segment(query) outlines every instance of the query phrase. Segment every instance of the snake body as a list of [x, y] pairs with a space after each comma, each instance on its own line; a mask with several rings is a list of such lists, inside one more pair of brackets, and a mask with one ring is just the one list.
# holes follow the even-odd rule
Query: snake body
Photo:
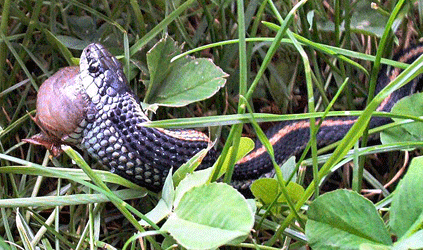
[[[75, 145], [86, 150], [93, 157], [113, 172], [153, 191], [160, 191], [171, 168], [176, 169], [186, 162], [197, 153], [211, 144], [206, 135], [195, 130], [170, 130], [145, 127], [140, 124], [148, 120], [135, 95], [128, 86], [121, 64], [101, 44], [91, 44], [82, 52], [79, 68], [66, 68], [60, 71], [47, 80], [40, 89], [38, 95], [36, 120], [43, 131], [42, 140], [46, 139], [54, 144], [66, 143]], [[309, 137], [309, 121], [302, 120], [294, 122], [283, 122], [268, 131], [267, 135], [274, 148], [277, 163], [282, 163], [290, 156], [298, 154], [304, 149]], [[240, 189], [246, 189], [253, 179], [273, 175], [273, 166], [265, 149], [261, 144], [257, 142], [256, 149], [237, 163], [233, 175], [233, 184]], [[341, 139], [357, 119], [356, 117], [329, 118], [323, 121], [317, 135], [318, 145], [325, 145]], [[395, 102], [414, 91], [415, 80], [389, 96], [377, 110], [389, 112]], [[401, 70], [385, 68], [379, 76], [378, 91], [399, 74]], [[420, 45], [400, 55], [397, 59], [404, 62], [412, 62], [423, 50]], [[210, 167], [215, 161], [217, 153], [212, 149], [202, 161], [201, 168]], [[370, 121], [370, 127], [375, 127], [390, 122], [389, 118], [375, 118]], [[63, 92], [67, 92], [64, 97], [59, 97]], [[61, 103], [57, 109], [58, 102]]]

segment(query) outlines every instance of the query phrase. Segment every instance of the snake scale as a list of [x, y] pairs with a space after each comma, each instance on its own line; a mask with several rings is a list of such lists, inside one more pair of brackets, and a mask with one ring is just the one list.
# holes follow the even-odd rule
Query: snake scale
[[[176, 169], [201, 150], [209, 146], [210, 141], [205, 134], [192, 129], [171, 130], [147, 127], [140, 125], [148, 120], [139, 103], [138, 99], [129, 87], [120, 62], [100, 44], [91, 44], [82, 51], [79, 67], [68, 67], [60, 70], [44, 82], [38, 91], [36, 122], [43, 131], [27, 141], [43, 145], [57, 153], [61, 144], [70, 144], [86, 150], [93, 157], [113, 172], [144, 187], [155, 192], [160, 191], [171, 168]], [[280, 165], [290, 156], [299, 154], [305, 147], [309, 138], [309, 120], [283, 122], [268, 130], [267, 135], [274, 148], [276, 160]], [[273, 166], [264, 147], [258, 142], [255, 149], [236, 164], [232, 178], [234, 186], [241, 190], [246, 190], [253, 179], [273, 175]], [[358, 117], [325, 118], [317, 134], [317, 141], [320, 146], [340, 140], [355, 122]], [[390, 111], [394, 103], [403, 97], [411, 94], [419, 80], [415, 80], [391, 94], [379, 107], [378, 111]], [[399, 69], [385, 67], [380, 74], [376, 91], [380, 90], [400, 73]], [[396, 56], [396, 60], [409, 63], [415, 60], [423, 51], [423, 46], [416, 46]], [[203, 160], [200, 168], [210, 167], [216, 159], [218, 153], [211, 149]], [[391, 122], [389, 118], [375, 117], [370, 120], [370, 128]]]

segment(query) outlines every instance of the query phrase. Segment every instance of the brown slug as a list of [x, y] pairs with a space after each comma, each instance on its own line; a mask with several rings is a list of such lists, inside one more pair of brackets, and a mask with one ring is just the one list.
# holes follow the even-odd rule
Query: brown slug
[[24, 141], [44, 146], [52, 151], [53, 155], [57, 155], [61, 153], [60, 145], [65, 144], [70, 134], [75, 131], [78, 126], [85, 117], [88, 104], [85, 92], [80, 83], [79, 70], [78, 66], [64, 67], [43, 82], [37, 94], [35, 123], [41, 128], [42, 132]]

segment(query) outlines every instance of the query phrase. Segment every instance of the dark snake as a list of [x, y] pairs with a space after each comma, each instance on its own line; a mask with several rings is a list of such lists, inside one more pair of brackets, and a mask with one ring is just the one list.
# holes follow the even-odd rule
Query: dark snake
[[[185, 163], [201, 150], [209, 146], [210, 141], [206, 135], [195, 130], [187, 129], [172, 130], [146, 127], [141, 124], [149, 120], [142, 109], [136, 96], [129, 87], [120, 62], [100, 44], [90, 44], [82, 53], [79, 67], [69, 67], [62, 69], [43, 83], [38, 92], [36, 121], [43, 132], [27, 141], [44, 145], [55, 152], [61, 144], [70, 144], [86, 150], [93, 157], [113, 172], [152, 191], [160, 191], [171, 168], [176, 169]], [[274, 149], [277, 164], [281, 164], [290, 156], [297, 155], [303, 151], [310, 137], [309, 120], [281, 122], [266, 133]], [[246, 190], [251, 181], [266, 176], [272, 176], [274, 170], [270, 157], [261, 143], [257, 141], [255, 149], [236, 164], [232, 177], [233, 185], [241, 190]], [[316, 137], [319, 146], [330, 144], [341, 139], [356, 121], [357, 117], [339, 117], [325, 119], [322, 123]], [[415, 80], [393, 93], [379, 106], [378, 111], [389, 112], [394, 104], [403, 97], [411, 94], [419, 80]], [[376, 91], [380, 90], [400, 73], [401, 69], [385, 67], [380, 74]], [[409, 63], [415, 60], [423, 51], [423, 47], [416, 46], [396, 56], [396, 60]], [[217, 157], [217, 152], [211, 149], [201, 163], [200, 169], [212, 166]], [[387, 117], [372, 117], [369, 127], [373, 128], [391, 122]]]

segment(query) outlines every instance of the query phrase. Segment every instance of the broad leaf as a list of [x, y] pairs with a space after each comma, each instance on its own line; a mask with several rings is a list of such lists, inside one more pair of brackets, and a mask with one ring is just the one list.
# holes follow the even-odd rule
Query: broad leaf
[[9, 245], [9, 243], [8, 245], [0, 235], [0, 249], [6, 250], [10, 250], [11, 249]]
[[195, 187], [185, 193], [175, 210], [162, 227], [162, 230], [169, 232], [179, 244], [188, 249], [213, 249], [228, 243], [240, 243], [247, 237], [254, 224], [254, 216], [251, 209], [243, 196], [233, 188], [223, 183], [212, 183], [198, 187]]
[[280, 168], [283, 175], [283, 177], [286, 181], [292, 175], [293, 175], [292, 179], [289, 181], [296, 182], [297, 177], [297, 173], [295, 172], [296, 168], [296, 161], [295, 156], [290, 156], [286, 161]]
[[364, 243], [359, 246], [359, 250], [390, 250], [393, 248], [390, 246], [374, 244]]
[[68, 48], [80, 50], [82, 50], [89, 45], [93, 41], [82, 40], [71, 36], [57, 35], [56, 38]]
[[346, 190], [338, 190], [319, 196], [316, 200], [311, 203], [308, 212], [308, 220], [306, 226], [306, 234], [313, 249], [359, 249], [360, 244], [393, 245], [390, 236], [385, 226], [374, 205], [368, 200], [354, 192]]
[[[207, 169], [199, 170], [187, 175], [177, 186], [176, 191], [174, 206], [178, 206], [180, 200], [187, 191], [194, 187], [197, 187], [210, 182], [213, 174], [216, 169], [216, 164], [212, 167]], [[254, 148], [254, 142], [250, 138], [242, 137], [238, 151], [236, 155], [236, 159], [238, 160], [245, 156], [249, 152]], [[225, 159], [221, 170], [217, 177], [221, 177], [226, 171], [229, 163], [229, 159]], [[232, 146], [229, 151], [232, 152]], [[176, 172], [174, 175], [174, 180], [176, 179], [175, 176]]]
[[165, 36], [152, 48], [147, 52], [147, 63], [150, 74], [150, 81], [143, 81], [147, 88], [146, 94], [144, 102], [149, 103], [155, 103], [152, 100], [159, 90], [162, 84], [166, 77], [169, 73], [171, 69], [171, 65], [170, 61], [172, 57], [176, 56], [177, 54], [181, 53], [181, 48], [177, 46], [176, 42], [171, 38]]
[[[148, 219], [156, 224], [158, 223], [168, 216], [171, 212], [171, 210], [163, 199], [160, 199], [156, 206], [150, 211], [146, 214], [145, 215]], [[147, 227], [151, 225], [146, 221], [144, 220], [140, 220], [139, 222], [142, 226]]]
[[[253, 182], [252, 187], [251, 185], [251, 190], [254, 196], [255, 197], [261, 200], [266, 204], [271, 204], [277, 197], [277, 202], [281, 203], [282, 202], [286, 202], [285, 196], [281, 194], [281, 188], [277, 180], [273, 178], [262, 178]], [[304, 188], [298, 184], [290, 181], [286, 187], [288, 194], [292, 200], [294, 202], [298, 201], [304, 193]]]
[[[250, 152], [254, 149], [255, 144], [253, 140], [249, 138], [245, 137], [241, 137], [238, 149], [238, 151], [235, 157], [236, 157], [236, 161], [238, 161], [240, 160]], [[230, 160], [230, 159], [228, 156], [224, 161], [220, 172], [218, 176], [221, 177], [227, 170], [229, 166]], [[231, 147], [227, 155], [231, 155], [232, 154], [232, 150], [233, 148]], [[217, 159], [216, 164], [218, 161]], [[213, 168], [215, 167], [214, 165]]]
[[393, 250], [400, 250], [419, 249], [423, 249], [423, 230], [421, 230], [415, 233], [410, 237], [399, 241], [394, 244]]
[[178, 186], [181, 180], [183, 180], [187, 175], [188, 174], [193, 172], [201, 163], [204, 158], [207, 154], [211, 147], [211, 144], [208, 148], [200, 150], [197, 154], [193, 156], [190, 160], [177, 169], [173, 175], [173, 181], [175, 186]]
[[[175, 195], [175, 193], [172, 176], [172, 169], [167, 176], [164, 185], [162, 192], [162, 196], [158, 203], [157, 204], [151, 211], [146, 214], [146, 217], [156, 224], [162, 220], [171, 213], [173, 203]], [[140, 224], [144, 226], [149, 226], [150, 224], [144, 220], [140, 220]]]
[[[392, 128], [381, 133], [381, 140], [383, 144], [391, 143], [411, 141], [423, 141], [423, 123], [417, 122], [403, 125], [399, 127]], [[392, 113], [402, 115], [423, 116], [423, 93], [418, 93], [413, 95], [405, 97], [398, 101], [394, 106], [391, 111]], [[394, 118], [395, 121], [399, 121], [401, 119]]]
[[[262, 200], [265, 204], [269, 204], [275, 200], [277, 196], [278, 198], [277, 202], [286, 202], [285, 197], [281, 193], [281, 188], [278, 182], [275, 178], [261, 178], [253, 182], [251, 186], [251, 190], [255, 198]], [[295, 202], [301, 197], [304, 192], [304, 188], [296, 183], [295, 184], [296, 176], [295, 172], [291, 181], [286, 187], [289, 197]], [[296, 169], [295, 156], [291, 156], [280, 168], [282, 172], [284, 180], [288, 179]]]
[[212, 171], [211, 167], [207, 169], [199, 170], [187, 175], [179, 184], [176, 188], [175, 193], [175, 195], [174, 206], [178, 206], [179, 202], [186, 192], [190, 190], [194, 187], [202, 186], [203, 185], [207, 183], [209, 179], [212, 172]]
[[147, 54], [147, 61], [150, 74], [150, 81], [145, 82], [147, 89], [146, 95], [144, 102], [151, 104], [155, 104], [165, 106], [171, 106], [175, 107], [182, 106], [209, 98], [216, 93], [219, 89], [223, 87], [226, 82], [227, 74], [214, 64], [211, 60], [203, 58], [196, 59], [191, 57], [184, 57], [172, 62], [170, 61], [176, 54], [180, 53], [181, 48], [176, 45], [172, 38], [166, 36], [155, 45]]
[[[390, 220], [390, 226], [399, 238], [404, 237], [409, 237], [416, 229], [421, 228], [423, 208], [423, 197], [421, 180], [423, 179], [423, 157], [419, 157], [413, 159], [406, 174], [399, 184], [395, 192], [395, 195], [392, 201]], [[416, 222], [421, 225], [415, 225]]]
[[382, 143], [383, 144], [391, 144], [401, 142], [411, 142], [419, 140], [411, 134], [404, 128], [400, 126], [401, 127], [396, 127], [390, 128], [380, 133], [380, 139]]
[[[354, 6], [352, 9], [352, 14], [350, 18], [351, 22], [350, 27], [353, 32], [362, 33], [368, 35], [376, 35], [377, 37], [381, 37], [385, 28], [388, 17], [382, 14], [376, 10], [371, 7], [372, 0], [362, 0], [354, 2]], [[332, 21], [324, 20], [320, 21], [322, 22], [318, 22], [319, 28], [326, 31], [335, 31], [335, 25]], [[345, 30], [344, 23], [339, 26], [341, 30]]]

